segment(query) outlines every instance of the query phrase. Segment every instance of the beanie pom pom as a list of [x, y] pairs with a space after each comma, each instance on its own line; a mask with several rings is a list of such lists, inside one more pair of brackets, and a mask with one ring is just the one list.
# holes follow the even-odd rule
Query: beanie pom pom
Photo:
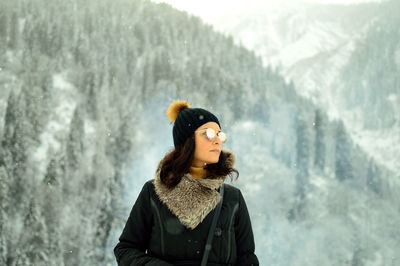
[[188, 102], [183, 100], [178, 100], [171, 103], [166, 112], [167, 117], [168, 117], [171, 122], [175, 122], [180, 112], [185, 108], [190, 108], [190, 106]]

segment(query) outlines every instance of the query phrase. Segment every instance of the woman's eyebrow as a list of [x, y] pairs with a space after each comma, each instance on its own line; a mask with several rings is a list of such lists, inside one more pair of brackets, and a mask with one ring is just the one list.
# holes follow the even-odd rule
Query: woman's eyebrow
[[[217, 132], [218, 133], [222, 131], [220, 130], [215, 130], [215, 129], [213, 130]], [[211, 129], [213, 129], [212, 127]]]

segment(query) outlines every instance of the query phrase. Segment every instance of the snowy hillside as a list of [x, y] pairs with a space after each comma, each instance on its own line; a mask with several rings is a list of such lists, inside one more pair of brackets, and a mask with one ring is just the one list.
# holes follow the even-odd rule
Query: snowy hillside
[[[207, 22], [213, 25], [216, 30], [232, 35], [236, 43], [240, 43], [262, 57], [265, 65], [270, 65], [278, 69], [286, 79], [294, 81], [296, 90], [299, 94], [306, 97], [326, 111], [331, 119], [342, 119], [353, 140], [381, 164], [396, 172], [400, 172], [400, 163], [397, 159], [400, 155], [400, 141], [399, 133], [400, 119], [394, 114], [400, 110], [394, 106], [400, 105], [400, 85], [393, 87], [398, 93], [392, 93], [388, 99], [387, 104], [394, 107], [388, 110], [390, 116], [395, 116], [396, 121], [389, 127], [382, 127], [378, 121], [366, 128], [370, 115], [363, 115], [364, 111], [357, 101], [350, 106], [346, 102], [347, 93], [343, 91], [343, 71], [350, 71], [346, 67], [353, 54], [364, 42], [371, 27], [375, 27], [380, 18], [385, 15], [385, 9], [379, 1], [349, 1], [354, 4], [324, 4], [318, 1], [284, 1], [278, 4], [267, 1], [251, 1], [247, 4], [233, 2], [232, 9], [219, 9], [208, 15], [206, 11], [193, 9], [176, 0], [177, 6], [202, 17]], [[385, 141], [373, 142], [377, 136]], [[359, 77], [359, 83], [368, 82]], [[388, 97], [377, 93], [375, 97]], [[400, 54], [400, 47], [395, 54]], [[383, 116], [377, 114], [376, 119]], [[173, 5], [176, 1], [170, 1]]]
[[[0, 265], [115, 265], [114, 248], [134, 202], [144, 182], [152, 178], [158, 162], [172, 147], [172, 125], [165, 115], [166, 108], [175, 99], [185, 99], [194, 107], [202, 107], [215, 113], [229, 139], [223, 146], [237, 155], [238, 180], [231, 183], [244, 193], [255, 232], [256, 252], [262, 265], [396, 265], [400, 218], [397, 176], [363, 151], [350, 135], [342, 120], [330, 120], [324, 106], [319, 106], [296, 92], [297, 86], [270, 67], [264, 67], [262, 60], [252, 51], [234, 43], [233, 38], [222, 35], [199, 19], [164, 4], [155, 4], [147, 0], [91, 0], [82, 6], [80, 1], [15, 0], [6, 2], [0, 18]], [[332, 62], [343, 65], [345, 60], [336, 58], [333, 47], [347, 35], [338, 24], [330, 30], [338, 36], [327, 43], [317, 43], [325, 38], [327, 27], [305, 9], [297, 14], [291, 9], [288, 1], [284, 12], [273, 12], [279, 17], [273, 18], [274, 45], [288, 45], [286, 63], [294, 66], [299, 63], [305, 69], [308, 56], [314, 58], [309, 64], [329, 65], [317, 53], [331, 53]], [[374, 62], [359, 64], [365, 52], [354, 42], [346, 45], [341, 54], [352, 53], [344, 68], [354, 69], [372, 79], [378, 73], [350, 66], [365, 65], [374, 70]], [[375, 92], [366, 82], [365, 87], [359, 87], [341, 106], [346, 106], [359, 96], [359, 91]], [[306, 58], [300, 51], [313, 40], [316, 44]], [[396, 94], [388, 88], [384, 92], [390, 101], [397, 101]], [[390, 73], [383, 84], [392, 84], [397, 78]], [[386, 115], [383, 124], [390, 125], [394, 118]], [[257, 21], [250, 25], [262, 29], [263, 22]], [[350, 77], [340, 93], [353, 84]], [[281, 15], [289, 18], [292, 28], [288, 27]], [[302, 26], [301, 30], [290, 32], [297, 24]], [[364, 49], [376, 51], [380, 44]], [[366, 107], [372, 102], [365, 96]], [[377, 138], [372, 130], [370, 138]]]

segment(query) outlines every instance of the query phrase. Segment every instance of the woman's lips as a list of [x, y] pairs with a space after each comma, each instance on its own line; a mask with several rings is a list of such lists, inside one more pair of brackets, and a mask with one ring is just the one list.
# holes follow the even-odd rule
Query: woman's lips
[[211, 152], [220, 152], [220, 150], [214, 149], [216, 150], [211, 150]]

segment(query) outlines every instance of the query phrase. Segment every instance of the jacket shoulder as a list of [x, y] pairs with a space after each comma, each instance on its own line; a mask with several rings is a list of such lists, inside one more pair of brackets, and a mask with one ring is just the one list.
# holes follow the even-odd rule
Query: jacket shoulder
[[145, 189], [151, 192], [154, 192], [154, 179], [149, 179], [151, 180], [146, 181], [143, 186], [143, 189]]
[[150, 185], [154, 186], [154, 179], [149, 179], [151, 180], [146, 181], [144, 185], [145, 186], [150, 186]]
[[232, 201], [230, 200], [237, 201], [238, 201], [240, 197], [241, 191], [240, 193], [240, 189], [232, 185], [224, 183], [224, 198], [227, 200]]
[[235, 193], [239, 193], [240, 191], [240, 189], [232, 185], [225, 183], [224, 184], [224, 190], [227, 191], [233, 192]]

